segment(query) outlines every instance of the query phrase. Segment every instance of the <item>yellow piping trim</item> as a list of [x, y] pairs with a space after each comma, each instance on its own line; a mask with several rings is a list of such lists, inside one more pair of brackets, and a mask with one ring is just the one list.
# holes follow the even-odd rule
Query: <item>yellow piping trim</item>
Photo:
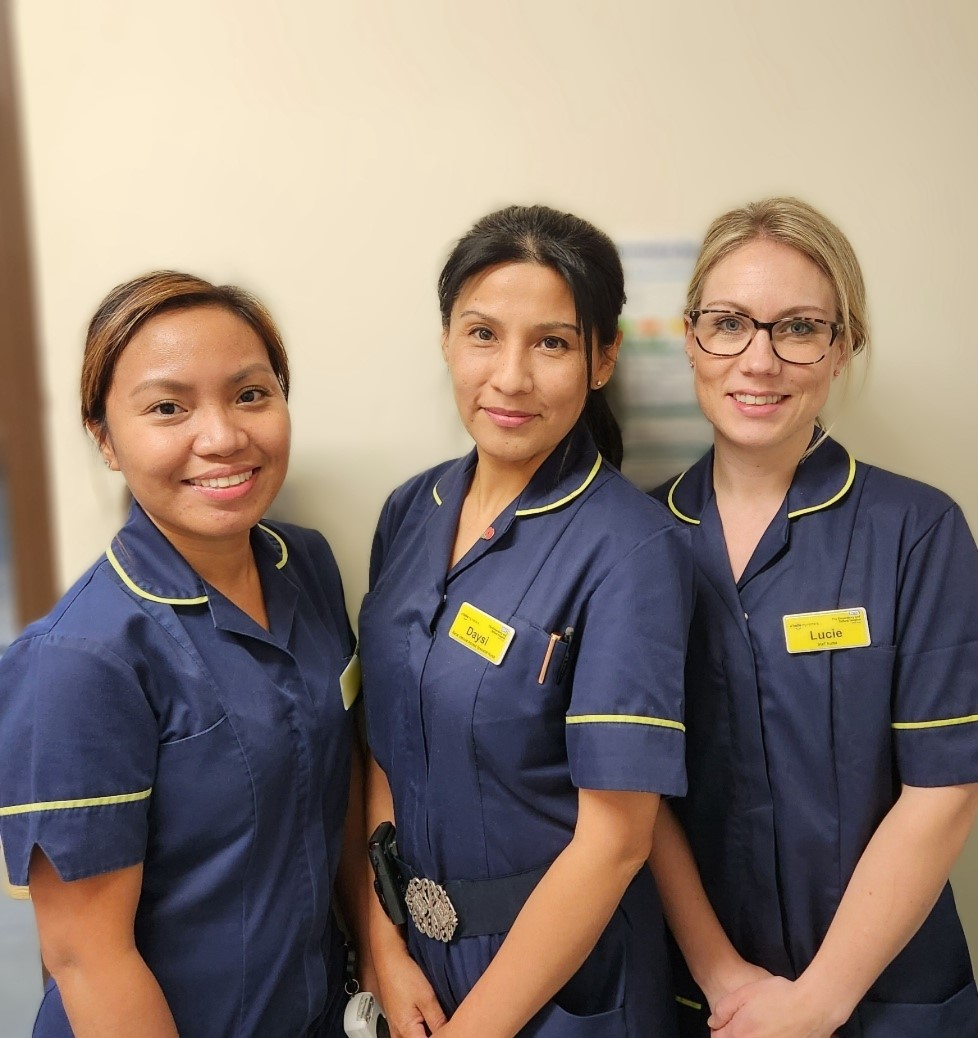
[[599, 453], [588, 475], [579, 487], [563, 498], [551, 504], [533, 508], [516, 510], [515, 516], [522, 517], [544, 513], [561, 507], [581, 494], [595, 478], [600, 468], [603, 459]]
[[675, 504], [673, 495], [676, 488], [688, 470], [680, 474], [670, 488], [667, 500], [669, 509], [681, 520], [693, 525], [700, 525], [700, 520], [689, 517], [682, 513]]
[[974, 723], [978, 723], [978, 714], [959, 717], [917, 722], [898, 722], [892, 723], [891, 728], [898, 730], [910, 730], [936, 728], [960, 725]]
[[566, 717], [566, 724], [607, 723], [616, 723], [635, 724], [668, 728], [685, 732], [685, 725], [680, 722], [668, 719], [636, 715], [614, 714], [595, 714], [591, 715], [572, 715]]
[[440, 507], [442, 504], [442, 500], [439, 495], [437, 491], [437, 483], [433, 486], [432, 491], [433, 497], [436, 503]]
[[110, 546], [106, 551], [107, 558], [124, 584], [132, 591], [144, 599], [162, 604], [175, 605], [196, 605], [208, 603], [207, 596], [182, 599], [160, 597], [147, 592], [134, 583], [122, 567]]
[[82, 799], [31, 803], [0, 808], [0, 817], [39, 812], [114, 805], [135, 802], [150, 798], [152, 787], [140, 792]]
[[833, 496], [823, 503], [789, 512], [787, 518], [792, 519], [827, 508], [842, 498], [848, 492], [854, 480], [856, 469], [856, 461], [852, 454], [847, 451], [849, 459], [849, 470], [847, 478], [841, 489]]
[[699, 1011], [704, 1008], [702, 1004], [685, 998], [681, 996], [675, 995], [675, 1000], [680, 1004]]
[[281, 559], [276, 565], [276, 569], [282, 569], [286, 564], [288, 560], [288, 550], [285, 541], [275, 531], [258, 522], [258, 528], [271, 536], [278, 544], [281, 554]]
[[[123, 568], [110, 545], [106, 550], [108, 560], [124, 584], [132, 591], [144, 599], [162, 604], [175, 605], [196, 605], [205, 604], [209, 601], [207, 595], [189, 598], [167, 598], [154, 595], [139, 587], [129, 576]], [[282, 569], [288, 561], [288, 550], [285, 541], [273, 530], [259, 522], [258, 527], [273, 538], [279, 546], [281, 557], [275, 568]]]

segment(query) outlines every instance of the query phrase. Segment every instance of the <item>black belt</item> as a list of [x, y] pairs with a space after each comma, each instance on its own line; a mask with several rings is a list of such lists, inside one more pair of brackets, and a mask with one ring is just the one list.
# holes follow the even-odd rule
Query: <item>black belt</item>
[[404, 897], [411, 920], [420, 933], [431, 938], [446, 942], [465, 937], [491, 935], [508, 931], [549, 865], [505, 877], [481, 880], [449, 880], [442, 885], [421, 876], [406, 862], [397, 856], [395, 860], [402, 874], [405, 891]]

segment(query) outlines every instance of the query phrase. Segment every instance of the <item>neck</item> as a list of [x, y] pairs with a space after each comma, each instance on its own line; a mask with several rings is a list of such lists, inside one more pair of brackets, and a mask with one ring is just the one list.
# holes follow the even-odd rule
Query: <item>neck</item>
[[791, 441], [768, 448], [743, 447], [732, 443], [718, 436], [715, 441], [713, 475], [716, 493], [729, 499], [782, 500], [790, 486], [796, 470], [810, 442], [810, 434], [806, 432]]
[[232, 538], [207, 540], [203, 542], [173, 535], [168, 530], [161, 530], [168, 540], [202, 579], [225, 594], [231, 589], [249, 582], [258, 572], [250, 541], [250, 532], [246, 531]]
[[527, 463], [519, 465], [501, 464], [493, 459], [484, 457], [480, 452], [471, 483], [466, 496], [467, 502], [481, 515], [486, 515], [490, 520], [499, 514], [505, 507], [522, 493], [542, 462], [535, 459]]

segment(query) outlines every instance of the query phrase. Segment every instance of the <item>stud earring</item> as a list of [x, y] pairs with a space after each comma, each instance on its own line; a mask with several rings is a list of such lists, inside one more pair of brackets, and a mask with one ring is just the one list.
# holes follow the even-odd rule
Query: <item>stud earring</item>
[[601, 387], [603, 383], [602, 380], [596, 380], [595, 383], [595, 387], [596, 389]]

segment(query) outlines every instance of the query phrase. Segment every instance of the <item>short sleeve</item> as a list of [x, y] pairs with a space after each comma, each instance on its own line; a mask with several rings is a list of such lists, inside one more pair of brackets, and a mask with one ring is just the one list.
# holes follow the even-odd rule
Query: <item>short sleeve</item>
[[157, 761], [158, 727], [132, 667], [100, 645], [83, 640], [49, 633], [16, 641], [0, 660], [0, 841], [3, 845], [10, 882], [17, 887], [27, 884], [29, 859], [35, 845], [43, 851], [65, 881], [93, 876], [137, 864], [145, 858], [148, 810]]
[[683, 684], [684, 666], [693, 591], [693, 571], [687, 531], [671, 526], [648, 538], [617, 563], [589, 598], [576, 659], [566, 733], [572, 781], [579, 788], [657, 792], [666, 795], [682, 795], [686, 792]]
[[947, 511], [910, 550], [899, 594], [895, 680], [892, 721], [900, 778], [905, 785], [939, 786], [978, 782], [978, 550], [960, 508], [954, 506]]

